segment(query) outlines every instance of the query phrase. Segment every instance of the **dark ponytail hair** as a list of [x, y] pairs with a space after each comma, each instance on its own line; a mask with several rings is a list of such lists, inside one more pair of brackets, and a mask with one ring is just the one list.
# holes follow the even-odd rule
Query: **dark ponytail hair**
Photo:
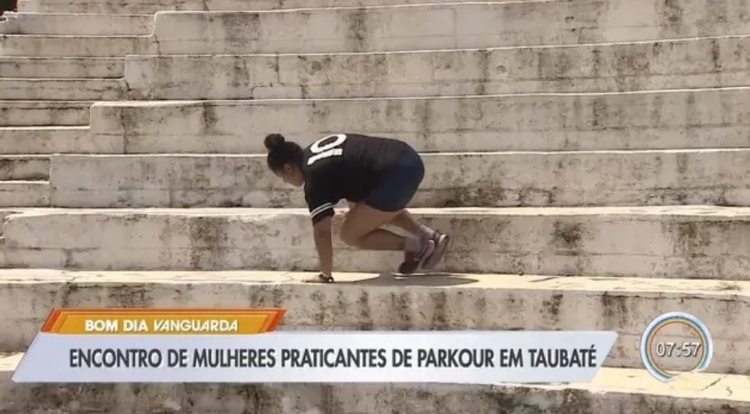
[[297, 143], [285, 140], [284, 136], [278, 133], [270, 134], [265, 137], [264, 144], [268, 151], [267, 162], [269, 168], [273, 171], [281, 171], [286, 164], [292, 164], [298, 167], [302, 167], [303, 157], [303, 149]]

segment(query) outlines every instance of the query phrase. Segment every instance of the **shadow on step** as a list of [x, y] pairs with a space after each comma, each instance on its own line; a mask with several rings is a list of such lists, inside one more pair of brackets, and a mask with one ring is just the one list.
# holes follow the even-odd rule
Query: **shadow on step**
[[460, 275], [455, 275], [447, 273], [417, 274], [408, 276], [404, 276], [387, 273], [384, 273], [372, 278], [353, 281], [337, 281], [336, 284], [355, 284], [362, 285], [399, 286], [453, 286], [469, 284], [477, 282], [479, 280]]

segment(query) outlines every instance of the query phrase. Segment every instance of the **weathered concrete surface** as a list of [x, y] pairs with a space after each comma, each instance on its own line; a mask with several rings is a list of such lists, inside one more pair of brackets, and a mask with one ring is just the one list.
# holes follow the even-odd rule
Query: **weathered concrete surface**
[[[332, 132], [345, 131], [356, 125], [357, 132], [403, 139], [421, 151], [526, 151], [718, 148], [745, 147], [748, 142], [747, 131], [750, 126], [750, 88], [591, 94], [548, 94], [388, 99], [222, 101], [200, 102], [96, 102], [91, 110], [92, 136], [80, 129], [0, 128], [0, 146], [5, 141], [19, 142], [18, 151], [11, 146], [6, 150], [21, 153], [75, 152], [90, 153], [263, 153], [262, 137], [271, 132], [282, 132], [290, 139], [305, 142]], [[0, 101], [0, 124], [45, 125], [84, 125], [89, 123], [89, 102], [28, 102]], [[34, 143], [48, 141], [53, 137], [62, 137], [54, 152]]]
[[0, 101], [0, 126], [9, 127], [48, 126], [52, 125], [59, 126], [89, 125], [89, 108], [93, 102], [79, 101]]
[[104, 37], [5, 35], [0, 38], [0, 54], [7, 56], [121, 56], [136, 54], [268, 53], [286, 52], [334, 52], [493, 47], [504, 45], [568, 44], [647, 40], [661, 38], [708, 36], [748, 33], [750, 17], [745, 11], [748, 0], [732, 0], [719, 3], [709, 0], [674, 0], [667, 5], [651, 0], [638, 0], [641, 7], [631, 1], [622, 0], [613, 4], [604, 1], [477, 3], [439, 4], [366, 8], [339, 8], [252, 12], [157, 12], [154, 36], [135, 36]]
[[378, 53], [295, 55], [173, 56], [130, 56], [127, 60], [125, 74], [132, 99], [233, 99], [383, 97], [439, 96], [553, 92], [608, 92], [712, 87], [746, 86], [750, 81], [750, 36], [620, 44], [489, 49]]
[[0, 180], [45, 180], [49, 175], [49, 157], [43, 156], [4, 155], [0, 156]]
[[153, 45], [151, 36], [86, 37], [76, 36], [45, 36], [23, 35], [0, 35], [0, 55], [5, 56], [64, 57], [120, 57], [133, 54], [146, 54], [153, 53]]
[[44, 207], [50, 205], [50, 188], [48, 182], [44, 181], [0, 181], [0, 207]]
[[635, 412], [642, 414], [735, 414], [750, 409], [748, 376], [706, 374], [689, 374], [679, 381], [667, 384], [659, 383], [642, 370], [618, 369], [602, 369], [592, 384], [473, 386], [418, 384], [270, 385], [138, 384], [36, 385], [14, 384], [9, 379], [20, 358], [20, 353], [0, 359], [0, 397], [4, 402], [0, 414], [21, 414], [46, 412], [87, 414], [105, 412], [113, 414], [146, 413], [240, 414], [300, 414], [341, 412], [352, 413], [367, 413], [462, 414], [466, 412], [517, 414], [589, 414], [617, 414]]
[[607, 1], [471, 3], [360, 8], [339, 8], [253, 12], [157, 12], [154, 33], [160, 54], [269, 53], [284, 52], [297, 53], [301, 50], [312, 52], [333, 52], [495, 47], [505, 45], [570, 44], [627, 41], [749, 33], [750, 14], [746, 12], [749, 0], [730, 0], [719, 3], [712, 0], [680, 0], [665, 2], [648, 1], [622, 2], [611, 8]]
[[[453, 245], [439, 269], [458, 272], [491, 273], [702, 278], [745, 280], [748, 276], [749, 256], [750, 208], [677, 206], [669, 207], [528, 208], [413, 209], [414, 214], [428, 224], [453, 234]], [[6, 268], [151, 269], [205, 269], [218, 270], [241, 269], [318, 269], [308, 212], [302, 209], [274, 209], [198, 208], [192, 209], [46, 209], [25, 211], [6, 216], [3, 226], [4, 244], [2, 265]], [[352, 250], [343, 246], [337, 236], [335, 262], [339, 271], [381, 271], [395, 269], [403, 258], [400, 252], [380, 253]]]
[[[422, 155], [427, 173], [412, 204], [417, 207], [607, 206], [708, 204], [715, 205], [750, 206], [750, 149], [728, 149], [724, 150], [681, 150], [647, 151], [442, 153]], [[54, 207], [306, 207], [302, 191], [284, 184], [267, 170], [265, 154], [251, 155], [56, 155], [52, 156], [50, 173]]]
[[747, 132], [750, 127], [750, 87], [685, 91], [602, 94], [548, 94], [393, 99], [307, 100], [130, 102], [95, 103], [91, 110], [92, 140], [118, 143], [120, 153], [265, 153], [261, 138], [272, 132], [281, 132], [289, 139], [304, 143], [331, 133], [354, 129], [361, 133], [403, 139], [420, 151], [535, 151], [745, 147], [749, 143]]
[[0, 78], [0, 100], [65, 100], [116, 100], [122, 98], [125, 89], [123, 80], [113, 79], [40, 79], [18, 78]]
[[10, 13], [4, 13], [5, 21], [0, 21], [0, 33], [5, 34], [54, 35], [74, 35], [87, 36], [118, 35], [122, 36], [133, 35], [150, 35], [153, 31], [154, 18], [152, 14], [138, 15], [77, 14], [69, 12], [52, 14], [42, 13]]
[[0, 77], [7, 78], [117, 78], [124, 76], [125, 58], [46, 58], [24, 57], [0, 57]]
[[0, 153], [7, 154], [42, 154], [65, 153], [101, 154], [121, 152], [121, 140], [116, 141], [109, 137], [91, 137], [88, 126], [59, 127], [26, 127], [0, 128]]
[[[63, 13], [128, 14], [153, 14], [160, 11], [230, 11], [308, 8], [392, 5], [417, 4], [429, 3], [436, 4], [461, 2], [456, 0], [306, 0], [151, 0], [109, 0], [105, 2], [93, 0], [18, 0], [18, 10], [24, 12]], [[537, 1], [535, 0], [518, 0], [522, 1]], [[623, 0], [631, 2], [634, 0]]]
[[[288, 309], [281, 329], [420, 330], [480, 329], [488, 330], [613, 330], [618, 332], [618, 340], [605, 362], [607, 366], [642, 367], [638, 350], [640, 337], [651, 320], [662, 313], [678, 310], [694, 314], [710, 327], [715, 349], [710, 372], [750, 373], [750, 364], [744, 352], [749, 344], [750, 282], [725, 282], [706, 280], [654, 279], [583, 277], [563, 278], [508, 275], [441, 275], [404, 278], [372, 274], [336, 274], [339, 283], [329, 286], [298, 283], [313, 274], [277, 272], [71, 272], [35, 269], [31, 270], [3, 270], [0, 274], [0, 308], [6, 316], [0, 323], [0, 351], [25, 350], [53, 307], [243, 307], [278, 306]], [[664, 341], [690, 341], [690, 331], [664, 330]], [[691, 361], [674, 359], [664, 363], [674, 369], [689, 369]]]

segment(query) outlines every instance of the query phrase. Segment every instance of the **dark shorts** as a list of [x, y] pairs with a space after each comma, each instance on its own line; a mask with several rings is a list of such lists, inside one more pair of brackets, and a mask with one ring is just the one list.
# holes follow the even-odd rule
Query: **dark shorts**
[[380, 182], [367, 196], [363, 201], [367, 205], [378, 210], [388, 212], [395, 212], [404, 209], [411, 201], [418, 189], [424, 176], [425, 172], [423, 161], [417, 152], [409, 146], [404, 152], [399, 161], [392, 167], [385, 172]]

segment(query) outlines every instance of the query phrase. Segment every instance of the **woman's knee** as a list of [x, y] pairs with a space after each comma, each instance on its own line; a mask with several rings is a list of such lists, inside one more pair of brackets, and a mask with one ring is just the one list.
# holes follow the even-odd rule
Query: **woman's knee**
[[340, 231], [340, 237], [342, 241], [348, 245], [355, 247], [360, 247], [364, 238], [370, 233], [378, 229], [383, 225], [390, 223], [399, 212], [392, 213], [379, 211], [370, 207], [363, 203], [359, 203], [345, 216]]

